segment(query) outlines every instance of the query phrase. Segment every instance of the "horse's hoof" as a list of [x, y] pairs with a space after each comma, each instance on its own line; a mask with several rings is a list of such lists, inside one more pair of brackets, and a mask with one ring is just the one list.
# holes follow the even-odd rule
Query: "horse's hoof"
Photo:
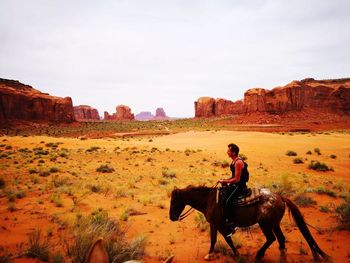
[[258, 253], [255, 258], [255, 261], [256, 263], [261, 262], [261, 261], [264, 256], [265, 255], [262, 255]]
[[204, 258], [204, 260], [209, 261], [213, 260], [215, 258], [213, 253], [211, 253], [207, 254]]

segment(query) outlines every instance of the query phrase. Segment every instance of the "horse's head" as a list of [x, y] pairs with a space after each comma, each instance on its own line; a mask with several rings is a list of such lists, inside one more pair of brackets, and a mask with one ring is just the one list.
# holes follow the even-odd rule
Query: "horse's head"
[[172, 192], [171, 197], [170, 207], [169, 214], [171, 220], [174, 221], [178, 221], [180, 216], [186, 205], [184, 201], [182, 199], [180, 190], [175, 188]]

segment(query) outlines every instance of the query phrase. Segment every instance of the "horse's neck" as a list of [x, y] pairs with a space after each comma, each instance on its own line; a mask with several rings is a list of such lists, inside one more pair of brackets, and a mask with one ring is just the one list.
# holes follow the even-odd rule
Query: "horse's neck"
[[186, 204], [189, 205], [195, 209], [205, 214], [208, 208], [208, 202], [210, 195], [210, 191], [199, 191], [197, 192], [187, 193], [186, 192], [184, 196]]

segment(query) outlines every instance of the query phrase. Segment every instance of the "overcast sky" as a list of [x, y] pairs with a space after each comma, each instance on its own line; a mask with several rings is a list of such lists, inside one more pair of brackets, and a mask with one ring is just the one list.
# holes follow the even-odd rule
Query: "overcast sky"
[[162, 106], [170, 117], [192, 117], [194, 113], [194, 101], [201, 96], [209, 96], [234, 100], [242, 99], [245, 90], [255, 87], [270, 88], [284, 85], [293, 80], [311, 77], [316, 79], [350, 77], [350, 1], [323, 0], [271, 1], [257, 0], [253, 1], [183, 0], [174, 1], [130, 0], [98, 1], [0, 0], [0, 77], [18, 80], [39, 90], [57, 96], [71, 96], [75, 105], [86, 104], [98, 109], [101, 116], [105, 110], [113, 113], [117, 104], [127, 104], [135, 114], [141, 111], [153, 111]]

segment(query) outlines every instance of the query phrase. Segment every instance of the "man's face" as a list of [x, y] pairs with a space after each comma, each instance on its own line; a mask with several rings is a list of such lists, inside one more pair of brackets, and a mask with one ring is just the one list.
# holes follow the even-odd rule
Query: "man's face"
[[230, 158], [234, 157], [233, 156], [233, 154], [230, 149], [231, 148], [228, 148], [227, 153]]

